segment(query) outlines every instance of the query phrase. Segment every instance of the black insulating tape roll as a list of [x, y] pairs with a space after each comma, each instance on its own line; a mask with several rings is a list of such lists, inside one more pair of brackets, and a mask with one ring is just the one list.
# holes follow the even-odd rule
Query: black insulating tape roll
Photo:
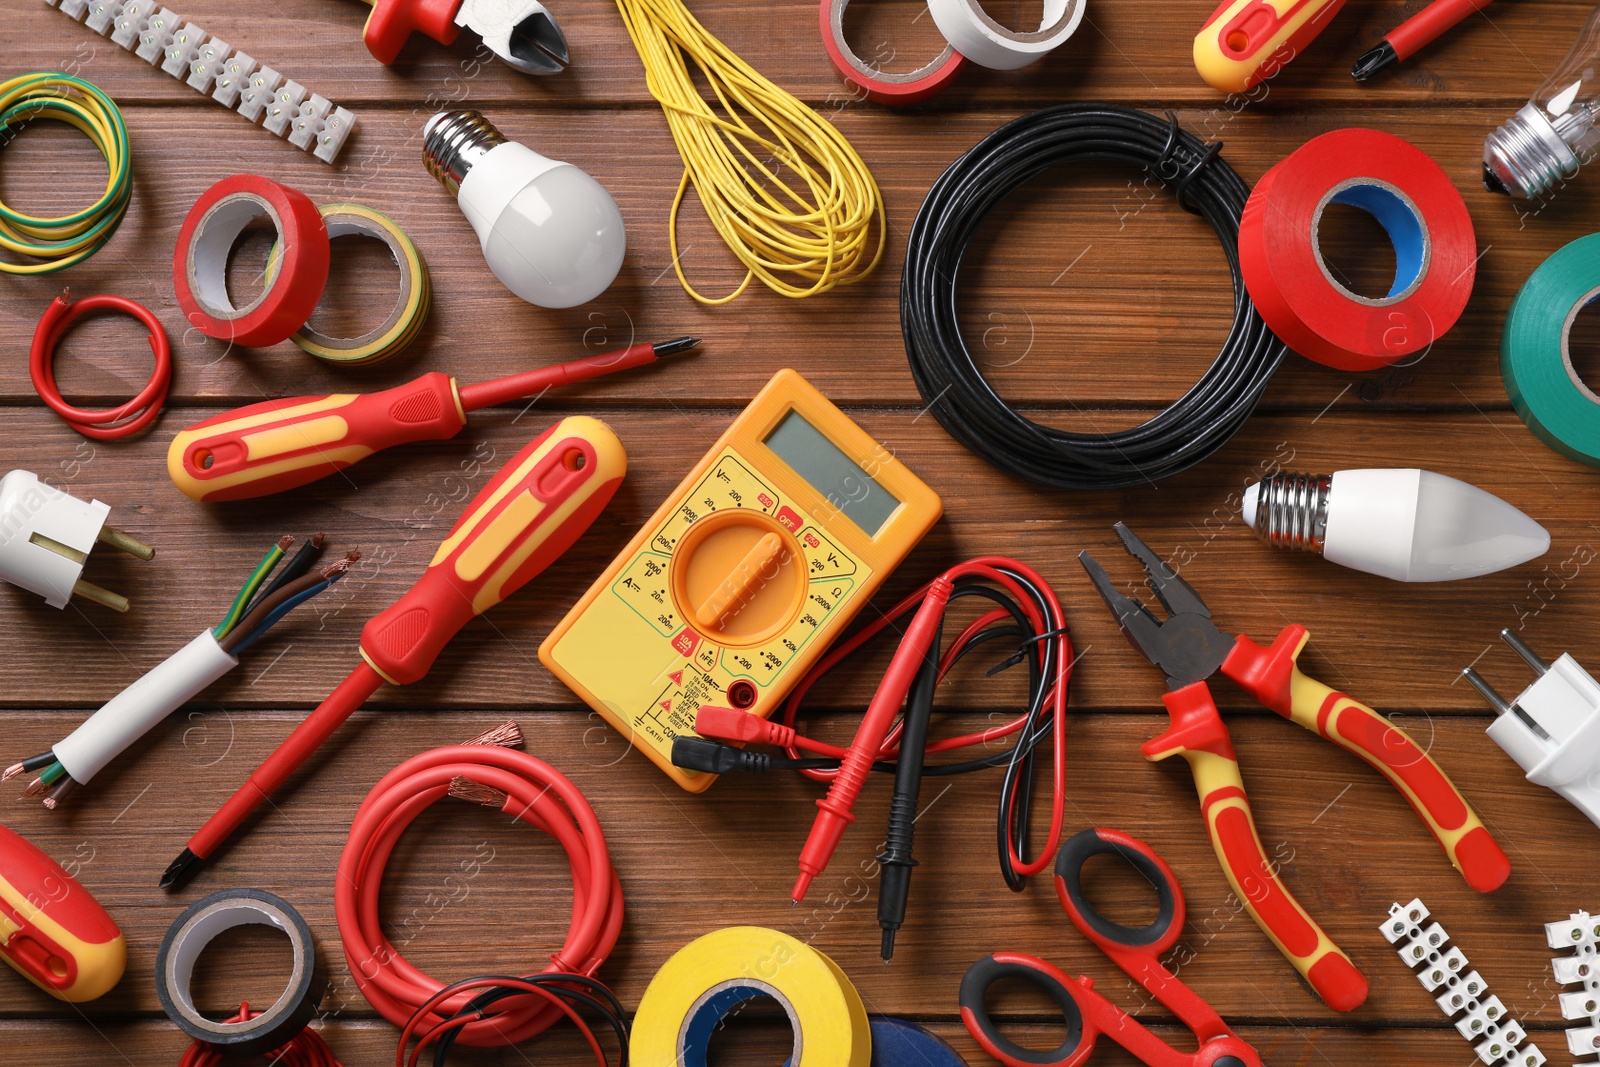
[[[314, 1014], [325, 987], [318, 965], [311, 931], [301, 915], [286, 901], [266, 891], [236, 888], [211, 894], [187, 908], [169, 927], [159, 947], [156, 964], [156, 990], [165, 1013], [181, 1029], [193, 1038], [232, 1052], [247, 1054], [266, 1052], [288, 1043], [304, 1030]], [[293, 965], [283, 993], [257, 1017], [246, 1022], [225, 1023], [207, 1018], [195, 1007], [190, 987], [195, 963], [208, 944], [225, 931], [243, 925], [264, 925], [283, 930], [293, 947]]]

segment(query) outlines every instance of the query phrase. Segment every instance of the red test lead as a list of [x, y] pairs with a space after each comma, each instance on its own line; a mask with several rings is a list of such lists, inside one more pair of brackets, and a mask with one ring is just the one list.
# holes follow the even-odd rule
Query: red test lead
[[849, 749], [827, 794], [817, 801], [819, 812], [798, 860], [800, 872], [790, 897], [796, 903], [803, 899], [813, 879], [825, 869], [848, 824], [856, 821], [852, 810], [893, 721], [937, 635], [955, 583], [948, 572], [935, 579], [908, 628], [866, 712]]
[[571, 416], [550, 429], [514, 456], [473, 500], [439, 548], [424, 574], [397, 602], [365, 624], [359, 648], [363, 661], [296, 729], [192, 839], [159, 880], [164, 889], [178, 886], [359, 707], [385, 682], [404, 686], [424, 677], [443, 648], [466, 623], [523, 586], [566, 551], [610, 501], [625, 474], [626, 454], [610, 428], [591, 417]]

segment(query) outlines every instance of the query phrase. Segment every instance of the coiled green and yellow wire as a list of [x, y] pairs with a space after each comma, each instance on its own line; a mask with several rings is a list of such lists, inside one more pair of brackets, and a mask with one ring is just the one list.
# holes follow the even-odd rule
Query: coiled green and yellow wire
[[0, 272], [19, 275], [47, 274], [70, 266], [91, 256], [110, 239], [122, 221], [131, 197], [131, 163], [127, 130], [117, 105], [98, 87], [82, 79], [55, 72], [35, 72], [0, 82], [0, 147], [10, 140], [16, 128], [33, 119], [48, 119], [68, 123], [85, 133], [104, 157], [109, 171], [105, 190], [94, 203], [80, 211], [60, 217], [38, 217], [21, 213], [0, 202], [0, 248], [41, 262], [19, 263], [0, 260]]

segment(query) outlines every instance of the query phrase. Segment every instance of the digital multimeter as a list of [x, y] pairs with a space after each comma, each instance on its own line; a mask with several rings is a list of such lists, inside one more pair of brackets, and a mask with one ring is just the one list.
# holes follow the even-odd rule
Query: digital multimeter
[[717, 776], [678, 768], [671, 763], [672, 741], [692, 733], [697, 710], [704, 704], [727, 706], [767, 718], [943, 512], [939, 497], [793, 370], [783, 369], [769, 382], [541, 645], [540, 660], [687, 791], [702, 792]]

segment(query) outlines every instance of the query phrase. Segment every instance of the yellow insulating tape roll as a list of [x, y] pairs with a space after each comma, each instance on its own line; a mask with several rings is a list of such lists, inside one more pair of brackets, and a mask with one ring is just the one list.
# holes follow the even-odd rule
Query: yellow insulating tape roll
[[[383, 323], [356, 338], [336, 338], [322, 333], [307, 323], [290, 338], [298, 347], [317, 358], [345, 365], [367, 365], [377, 363], [403, 350], [413, 341], [426, 321], [431, 301], [431, 281], [427, 266], [416, 246], [398, 226], [385, 215], [359, 204], [332, 204], [319, 207], [330, 239], [354, 234], [371, 237], [386, 245], [401, 273], [401, 287], [393, 308]], [[266, 274], [269, 285], [278, 267], [279, 250], [276, 245], [270, 254]]]
[[708, 1044], [726, 1016], [740, 1004], [759, 996], [769, 996], [780, 1004], [790, 1019], [795, 1041], [788, 1067], [870, 1067], [872, 1052], [869, 1021], [861, 998], [843, 971], [827, 956], [784, 933], [757, 927], [731, 927], [702, 936], [673, 955], [653, 978], [642, 999], [634, 1021], [630, 1043], [630, 1063], [635, 1067], [706, 1067]]

